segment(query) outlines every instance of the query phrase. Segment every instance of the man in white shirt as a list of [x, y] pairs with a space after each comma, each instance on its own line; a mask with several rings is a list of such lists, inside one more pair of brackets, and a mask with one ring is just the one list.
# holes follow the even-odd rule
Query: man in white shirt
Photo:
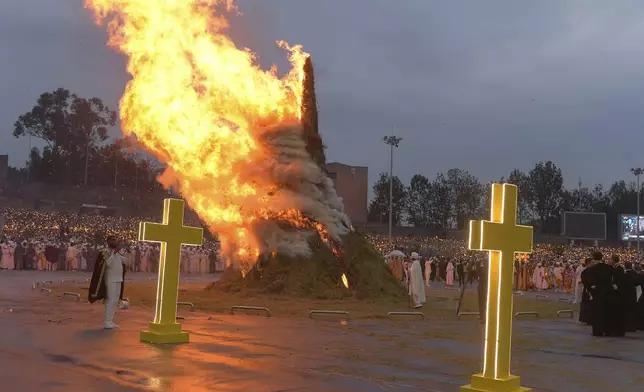
[[127, 264], [129, 260], [125, 255], [125, 249], [119, 246], [117, 238], [111, 235], [108, 239], [108, 248], [106, 257], [105, 274], [106, 297], [105, 300], [105, 316], [104, 329], [111, 329], [120, 327], [113, 322], [116, 309], [121, 295], [122, 287], [124, 280], [124, 264]]

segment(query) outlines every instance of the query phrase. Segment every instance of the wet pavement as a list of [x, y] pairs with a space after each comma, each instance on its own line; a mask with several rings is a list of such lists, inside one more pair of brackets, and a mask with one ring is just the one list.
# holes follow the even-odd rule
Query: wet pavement
[[[116, 313], [120, 330], [106, 331], [102, 329], [103, 305], [75, 301], [70, 297], [61, 299], [30, 288], [33, 281], [73, 279], [81, 282], [90, 275], [81, 273], [2, 271], [0, 275], [0, 390], [5, 391], [170, 391], [253, 391], [352, 391], [361, 392], [384, 391], [457, 391], [481, 365], [480, 324], [472, 321], [402, 321], [378, 320], [346, 322], [236, 315], [209, 314], [181, 309], [184, 327], [191, 335], [191, 343], [177, 346], [153, 346], [139, 342], [139, 331], [145, 328], [153, 315], [153, 309], [136, 307]], [[644, 333], [635, 334], [625, 339], [597, 339], [590, 337], [588, 328], [570, 320], [515, 321], [513, 372], [521, 376], [524, 384], [538, 391], [596, 391], [611, 392], [644, 390]], [[207, 282], [212, 277], [189, 277], [184, 283]], [[154, 275], [130, 274], [135, 281], [146, 281]]]

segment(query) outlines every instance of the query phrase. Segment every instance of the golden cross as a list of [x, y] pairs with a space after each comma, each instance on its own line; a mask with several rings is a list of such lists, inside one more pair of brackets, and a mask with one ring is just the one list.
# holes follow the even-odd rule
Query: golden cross
[[461, 387], [461, 392], [468, 391], [499, 391], [510, 392], [530, 390], [521, 386], [519, 377], [510, 375], [513, 293], [514, 258], [516, 253], [531, 253], [533, 242], [533, 227], [516, 225], [517, 199], [517, 186], [509, 184], [493, 184], [491, 195], [491, 221], [470, 221], [469, 249], [489, 252], [487, 298], [485, 318], [485, 339], [483, 373], [473, 376], [471, 385]]
[[176, 322], [178, 291], [181, 251], [181, 245], [203, 245], [203, 229], [184, 226], [184, 201], [176, 199], [164, 199], [163, 223], [139, 222], [139, 241], [144, 241], [161, 243], [159, 264], [155, 316], [154, 321], [149, 324], [149, 330], [141, 331], [141, 341], [153, 343], [181, 343], [188, 342], [189, 336], [187, 332], [182, 332], [180, 324]]

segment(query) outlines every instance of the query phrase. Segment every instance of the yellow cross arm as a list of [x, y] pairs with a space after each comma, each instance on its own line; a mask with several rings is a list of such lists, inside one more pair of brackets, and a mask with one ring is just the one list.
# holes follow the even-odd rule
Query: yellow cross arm
[[163, 242], [168, 241], [167, 226], [162, 224], [157, 223], [145, 222], [139, 222], [139, 241], [158, 242]]
[[203, 244], [203, 229], [201, 228], [187, 227], [183, 227], [182, 230], [180, 240], [182, 244], [188, 245], [199, 246]]
[[524, 253], [531, 253], [533, 245], [533, 228], [529, 226], [515, 225], [509, 225], [504, 223], [485, 221], [481, 221], [480, 238], [480, 249], [494, 251], [508, 251]]

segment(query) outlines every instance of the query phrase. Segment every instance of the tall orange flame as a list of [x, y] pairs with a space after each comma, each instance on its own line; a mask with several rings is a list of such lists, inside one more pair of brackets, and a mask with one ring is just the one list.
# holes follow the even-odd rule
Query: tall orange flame
[[[283, 190], [284, 173], [304, 173], [325, 184], [322, 173], [308, 164], [310, 157], [301, 155], [302, 143], [300, 124], [303, 66], [308, 54], [299, 46], [291, 46], [281, 41], [277, 44], [286, 50], [293, 69], [281, 78], [275, 69], [261, 70], [252, 51], [239, 49], [225, 33], [229, 24], [223, 12], [234, 7], [232, 0], [85, 0], [85, 6], [94, 12], [98, 23], [108, 23], [109, 45], [128, 57], [127, 70], [132, 76], [120, 103], [120, 115], [124, 132], [128, 135], [134, 133], [138, 141], [161, 161], [167, 164], [167, 169], [159, 180], [167, 187], [172, 186], [179, 190], [188, 203], [220, 238], [224, 253], [255, 256], [263, 246], [257, 235], [259, 222], [274, 219], [287, 220], [297, 227], [308, 227], [326, 234], [327, 221], [318, 227], [301, 213], [310, 202], [293, 197], [292, 192]], [[298, 159], [297, 169], [290, 162], [279, 174], [275, 168], [283, 163], [283, 151]], [[280, 154], [275, 152], [276, 144], [283, 150]], [[297, 138], [290, 139], [290, 133], [297, 133]]]

